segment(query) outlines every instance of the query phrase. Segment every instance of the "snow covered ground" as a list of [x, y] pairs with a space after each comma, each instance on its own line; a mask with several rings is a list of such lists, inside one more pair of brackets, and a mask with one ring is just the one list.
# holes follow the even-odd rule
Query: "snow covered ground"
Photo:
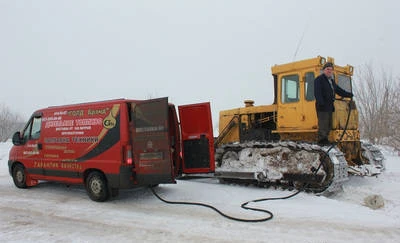
[[[11, 143], [0, 143], [0, 242], [173, 242], [346, 242], [400, 242], [400, 156], [386, 153], [387, 169], [380, 177], [368, 178], [353, 177], [345, 184], [343, 192], [327, 197], [304, 193], [285, 200], [260, 202], [249, 205], [273, 211], [275, 217], [270, 221], [258, 223], [245, 223], [227, 220], [208, 208], [183, 205], [172, 205], [161, 202], [153, 195], [149, 189], [143, 188], [121, 191], [119, 197], [104, 203], [97, 203], [90, 200], [82, 186], [67, 186], [55, 183], [43, 183], [29, 189], [19, 189], [14, 186], [7, 167], [8, 153]], [[235, 185], [220, 184], [214, 179], [200, 179], [196, 180], [181, 180], [175, 185], [161, 185], [155, 190], [165, 199], [179, 201], [193, 201], [211, 204], [229, 215], [244, 218], [259, 218], [265, 215], [240, 208], [241, 203], [258, 198], [284, 196], [294, 193], [287, 191]], [[379, 193], [384, 199], [385, 207], [375, 210], [364, 206], [364, 197]]]

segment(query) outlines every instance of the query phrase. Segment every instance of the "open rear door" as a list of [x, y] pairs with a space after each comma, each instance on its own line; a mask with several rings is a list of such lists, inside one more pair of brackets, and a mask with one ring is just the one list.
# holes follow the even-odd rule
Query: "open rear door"
[[133, 152], [136, 175], [137, 180], [140, 185], [150, 185], [174, 182], [172, 170], [171, 154], [170, 153], [171, 149], [169, 137], [168, 110], [168, 98], [160, 98], [131, 103], [132, 131], [131, 137], [133, 144]]
[[215, 171], [214, 148], [214, 141], [211, 115], [210, 102], [203, 103], [180, 106], [178, 107], [180, 120], [183, 148], [183, 173], [189, 174], [192, 173], [209, 173]]

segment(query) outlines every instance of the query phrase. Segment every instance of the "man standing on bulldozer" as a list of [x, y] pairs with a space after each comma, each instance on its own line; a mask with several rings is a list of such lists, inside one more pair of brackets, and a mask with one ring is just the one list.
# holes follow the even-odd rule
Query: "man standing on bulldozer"
[[334, 107], [335, 93], [343, 97], [353, 97], [353, 94], [346, 91], [338, 86], [335, 82], [333, 74], [334, 66], [332, 62], [326, 62], [323, 67], [323, 73], [317, 77], [314, 81], [314, 94], [316, 101], [316, 109], [318, 120], [318, 143], [321, 145], [329, 145], [328, 135], [332, 127], [332, 114], [334, 111]]

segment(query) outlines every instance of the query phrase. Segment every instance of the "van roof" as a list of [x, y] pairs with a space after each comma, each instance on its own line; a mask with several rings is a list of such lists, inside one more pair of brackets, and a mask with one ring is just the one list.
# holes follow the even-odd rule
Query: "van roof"
[[[48, 110], [61, 109], [59, 108], [66, 109], [75, 108], [77, 107], [94, 105], [115, 104], [130, 102], [134, 102], [145, 101], [143, 100], [138, 100], [122, 98], [118, 98], [120, 99], [116, 99], [104, 100], [100, 101], [86, 102], [70, 104], [53, 106], [50, 106], [46, 108], [42, 108], [35, 111], [34, 114], [37, 113]], [[174, 104], [170, 103], [169, 103], [170, 106]]]
[[51, 106], [37, 110], [35, 113], [37, 112], [44, 111], [50, 109], [58, 109], [62, 108], [65, 109], [83, 106], [93, 105], [112, 104], [128, 102], [133, 102], [138, 101], [140, 100], [134, 100], [122, 98], [118, 98], [120, 99], [115, 99], [99, 101], [87, 102], [78, 103], [70, 104], [63, 105]]

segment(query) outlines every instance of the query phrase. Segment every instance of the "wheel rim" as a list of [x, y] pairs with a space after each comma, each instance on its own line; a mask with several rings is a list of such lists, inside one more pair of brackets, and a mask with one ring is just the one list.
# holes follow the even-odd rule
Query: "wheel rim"
[[101, 193], [102, 189], [102, 184], [99, 180], [95, 179], [91, 181], [90, 186], [91, 189], [93, 193], [97, 194]]
[[21, 170], [17, 170], [16, 174], [16, 178], [18, 182], [22, 183], [24, 180], [24, 174]]

